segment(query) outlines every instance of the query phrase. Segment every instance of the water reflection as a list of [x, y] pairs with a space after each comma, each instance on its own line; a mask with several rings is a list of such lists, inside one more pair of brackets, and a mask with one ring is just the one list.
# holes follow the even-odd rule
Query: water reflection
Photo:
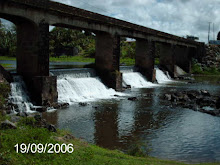
[[118, 130], [118, 105], [116, 104], [106, 104], [106, 105], [102, 107], [101, 106], [99, 110], [94, 113], [95, 126], [95, 130], [94, 134], [95, 138], [95, 143], [98, 145], [106, 148], [115, 149], [119, 141]]

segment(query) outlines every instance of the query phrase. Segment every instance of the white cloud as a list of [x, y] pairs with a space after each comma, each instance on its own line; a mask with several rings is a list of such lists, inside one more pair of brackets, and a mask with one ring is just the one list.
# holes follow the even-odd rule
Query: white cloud
[[217, 34], [220, 29], [220, 0], [92, 0], [88, 1], [84, 0], [54, 0], [56, 1], [77, 7], [96, 12], [124, 20], [141, 25], [173, 34], [179, 36], [194, 35], [199, 37], [200, 41], [207, 42], [208, 22], [212, 22], [215, 23], [215, 40]]

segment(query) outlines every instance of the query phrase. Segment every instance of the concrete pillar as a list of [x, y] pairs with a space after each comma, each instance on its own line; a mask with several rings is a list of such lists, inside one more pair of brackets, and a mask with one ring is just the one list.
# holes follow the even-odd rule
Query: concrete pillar
[[176, 65], [183, 69], [185, 72], [190, 73], [191, 71], [191, 64], [192, 58], [190, 52], [190, 48], [185, 46], [176, 46], [175, 51], [175, 59]]
[[31, 95], [32, 100], [36, 102], [38, 106], [39, 105], [50, 105], [57, 102], [58, 95], [57, 92], [57, 82], [56, 77], [50, 77], [49, 74], [49, 24], [43, 20], [39, 23], [34, 23], [30, 21], [22, 20], [17, 25], [17, 74], [22, 75], [25, 81]]
[[32, 96], [33, 100], [38, 104], [36, 105], [51, 106], [53, 105], [53, 103], [57, 103], [58, 99], [57, 84], [57, 77], [55, 76], [37, 76], [33, 78], [31, 92], [32, 90]]
[[196, 60], [197, 58], [199, 62], [202, 62], [202, 58], [206, 55], [206, 52], [205, 43], [199, 43], [201, 44], [197, 46], [196, 53]]
[[17, 24], [17, 73], [25, 77], [42, 76], [49, 76], [49, 25], [46, 23], [42, 22], [38, 24], [26, 21], [24, 21]]
[[176, 73], [175, 60], [175, 45], [168, 44], [164, 43], [159, 43], [157, 47], [158, 48], [160, 65], [161, 67], [168, 71], [171, 77], [176, 77]]
[[96, 34], [96, 58], [95, 63], [97, 72], [100, 77], [105, 84], [110, 88], [111, 88], [115, 89], [119, 91], [122, 90], [122, 72], [121, 74], [119, 70], [120, 60], [120, 37], [116, 35], [114, 36], [108, 33], [100, 32]]
[[138, 71], [144, 75], [148, 80], [154, 82], [155, 80], [154, 62], [155, 54], [155, 42], [150, 41], [141, 39], [137, 39], [136, 42], [136, 52], [135, 61], [135, 65], [138, 69]]

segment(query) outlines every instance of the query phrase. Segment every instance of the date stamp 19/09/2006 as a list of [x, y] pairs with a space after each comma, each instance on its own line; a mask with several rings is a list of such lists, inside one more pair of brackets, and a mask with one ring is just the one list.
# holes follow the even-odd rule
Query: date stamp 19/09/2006
[[73, 144], [60, 144], [56, 143], [56, 144], [49, 143], [43, 144], [39, 143], [39, 144], [32, 143], [27, 144], [23, 143], [21, 144], [17, 144], [14, 146], [16, 151], [16, 153], [20, 153], [24, 154], [31, 153], [43, 153], [52, 154], [57, 153], [55, 154], [61, 153], [65, 154], [66, 153], [73, 153], [74, 151]]

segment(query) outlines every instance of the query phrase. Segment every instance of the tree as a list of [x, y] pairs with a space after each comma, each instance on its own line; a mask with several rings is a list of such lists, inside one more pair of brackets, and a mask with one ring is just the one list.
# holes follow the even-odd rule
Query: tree
[[0, 54], [4, 56], [15, 56], [16, 54], [16, 42], [17, 44], [16, 35], [16, 26], [14, 25], [11, 27], [5, 27], [0, 20]]
[[81, 54], [85, 54], [89, 57], [91, 53], [94, 53], [91, 50], [95, 49], [95, 40], [94, 36], [90, 33], [83, 32], [78, 30], [67, 29], [65, 28], [55, 27], [50, 33], [50, 55], [53, 56], [57, 56], [57, 52], [60, 52], [57, 50], [61, 50], [67, 48], [71, 48], [77, 47]]

